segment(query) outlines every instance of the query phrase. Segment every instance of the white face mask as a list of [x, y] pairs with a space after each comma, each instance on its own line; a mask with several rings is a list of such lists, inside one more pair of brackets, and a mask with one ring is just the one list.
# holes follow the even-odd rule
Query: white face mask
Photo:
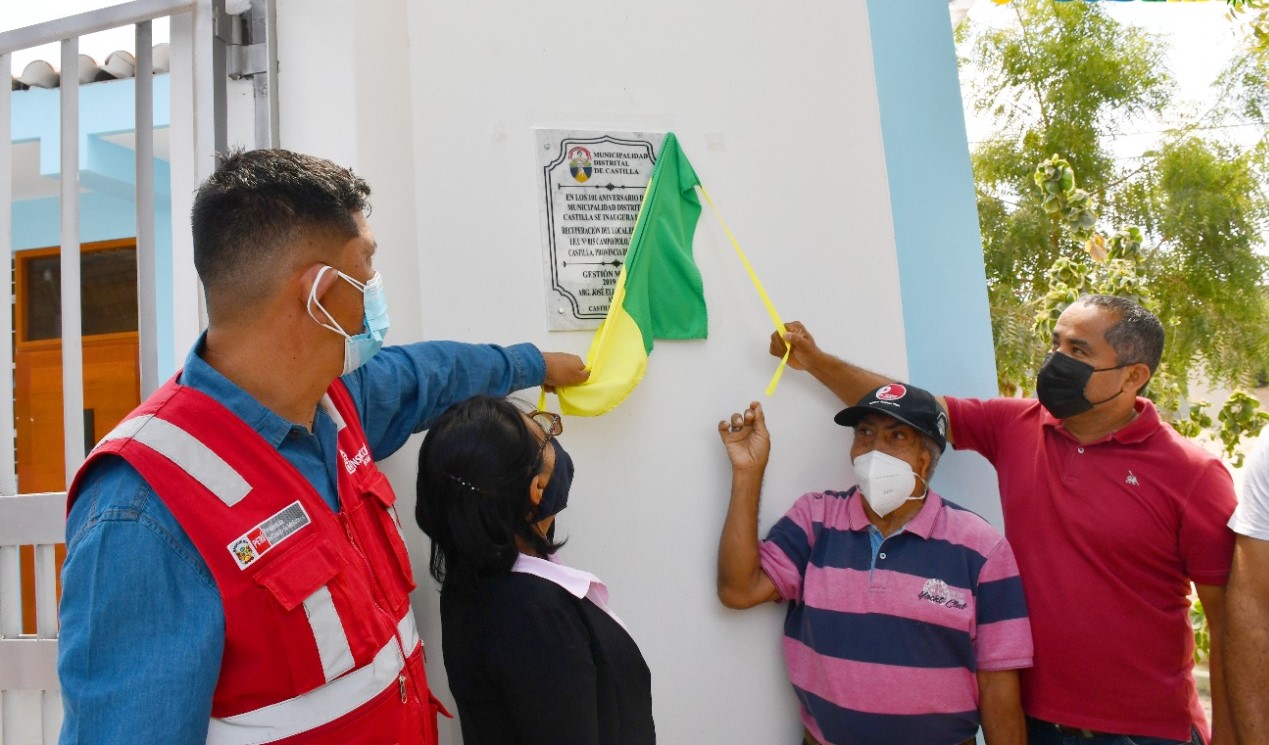
[[919, 476], [913, 472], [909, 464], [903, 460], [882, 452], [874, 450], [863, 454], [854, 459], [853, 464], [860, 492], [866, 497], [868, 504], [878, 516], [884, 517], [897, 509], [907, 501], [923, 499], [925, 495], [912, 496], [912, 492]]

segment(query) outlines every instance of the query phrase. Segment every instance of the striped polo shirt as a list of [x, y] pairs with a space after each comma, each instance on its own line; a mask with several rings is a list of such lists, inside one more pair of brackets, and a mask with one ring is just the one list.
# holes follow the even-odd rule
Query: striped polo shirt
[[982, 518], [930, 492], [919, 513], [901, 530], [884, 540], [874, 555], [867, 516], [857, 490], [804, 494], [772, 529], [761, 547], [761, 566], [788, 605], [784, 641], [787, 671], [801, 704], [802, 721], [815, 737], [825, 744], [917, 742], [929, 745], [952, 745], [973, 737], [979, 725], [976, 673], [1031, 667], [1033, 650], [1026, 605], [1013, 553], [1005, 539]]

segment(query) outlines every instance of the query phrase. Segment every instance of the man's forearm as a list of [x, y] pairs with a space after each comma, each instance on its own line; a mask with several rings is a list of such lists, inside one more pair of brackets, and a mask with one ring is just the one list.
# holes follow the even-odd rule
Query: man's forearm
[[757, 598], [764, 580], [769, 583], [761, 569], [757, 534], [758, 508], [763, 473], [763, 469], [734, 470], [730, 502], [719, 542], [717, 588], [720, 601], [730, 608], [746, 608], [764, 601], [765, 597]]
[[1269, 742], [1269, 624], [1265, 623], [1269, 616], [1269, 542], [1239, 535], [1236, 545], [1227, 598], [1224, 668], [1231, 708], [1240, 742], [1245, 744]]
[[1212, 712], [1212, 738], [1211, 745], [1230, 745], [1239, 742], [1234, 726], [1231, 703], [1225, 682], [1224, 666], [1226, 658], [1225, 647], [1222, 634], [1213, 629], [1210, 636], [1211, 655], [1209, 660]]
[[830, 390], [844, 403], [849, 406], [853, 405], [870, 391], [888, 383], [891, 379], [852, 364], [825, 352], [820, 352], [807, 367], [807, 371]]
[[980, 699], [980, 715], [984, 738], [988, 745], [1025, 745], [1027, 739], [1025, 717], [1021, 706], [1018, 673], [1014, 670], [982, 672], [977, 674]]
[[1226, 587], [1207, 585], [1195, 585], [1208, 622], [1209, 632], [1209, 665], [1212, 713], [1212, 736], [1211, 745], [1228, 745], [1239, 742], [1235, 734], [1229, 698], [1226, 694], [1224, 666], [1227, 656], [1225, 652], [1226, 610]]

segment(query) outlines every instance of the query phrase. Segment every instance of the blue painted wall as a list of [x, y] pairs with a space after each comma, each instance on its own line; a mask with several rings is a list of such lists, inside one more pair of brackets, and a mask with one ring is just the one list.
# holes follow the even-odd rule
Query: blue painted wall
[[[135, 162], [133, 151], [105, 140], [106, 136], [135, 131], [134, 79], [93, 83], [80, 88], [80, 242], [84, 243], [136, 237]], [[12, 142], [39, 142], [39, 174], [55, 185], [60, 178], [60, 90], [34, 89], [12, 93]], [[160, 377], [164, 378], [173, 374], [172, 285], [171, 254], [170, 171], [168, 162], [156, 159], [154, 167], [157, 288], [156, 307]], [[14, 202], [11, 244], [15, 251], [60, 245], [60, 197], [52, 197]], [[165, 130], [170, 124], [169, 81], [167, 74], [154, 77], [154, 127]]]
[[[949, 12], [946, 0], [868, 0], [868, 11], [902, 301], [909, 380], [938, 394], [983, 397], [997, 396], [995, 360], [976, 203]], [[1004, 527], [995, 472], [983, 458], [973, 453], [954, 454], [950, 451], [940, 464], [932, 486], [943, 495], [983, 516], [1000, 530]]]
[[948, 6], [946, 0], [868, 0], [868, 12], [900, 278], [910, 381], [946, 394], [988, 396], [997, 394], [995, 363], [976, 204]]

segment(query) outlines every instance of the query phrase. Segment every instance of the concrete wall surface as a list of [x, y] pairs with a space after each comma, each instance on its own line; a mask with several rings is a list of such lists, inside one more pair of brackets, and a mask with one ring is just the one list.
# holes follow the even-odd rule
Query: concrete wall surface
[[[917, 333], [904, 324], [939, 308], [905, 297], [902, 264], [921, 265], [917, 251], [950, 252], [982, 274], [976, 231], [931, 244], [909, 208], [900, 228], [887, 166], [920, 135], [886, 128], [885, 117], [941, 86], [941, 105], [924, 113], [931, 128], [955, 124], [961, 149], [929, 169], [970, 190], [958, 94], [945, 1], [906, 3], [907, 19], [862, 0], [785, 3], [647, 0], [641, 3], [513, 2], [421, 3], [402, 0], [279, 0], [283, 146], [331, 157], [356, 169], [375, 189], [372, 218], [393, 317], [392, 342], [429, 339], [538, 344], [542, 349], [586, 353], [592, 333], [547, 331], [533, 128], [674, 132], [785, 318], [806, 321], [822, 346], [869, 368], [906, 378], [913, 344], [956, 330], [990, 337], [983, 288], [948, 287], [984, 302], [939, 312]], [[849, 431], [832, 424], [840, 403], [803, 373], [789, 372], [773, 398], [762, 396], [776, 361], [765, 352], [771, 323], [709, 208], [698, 224], [695, 247], [711, 318], [707, 341], [657, 342], [643, 382], [619, 409], [595, 419], [567, 418], [562, 442], [578, 465], [569, 508], [557, 520], [564, 563], [599, 574], [651, 668], [657, 735], [665, 743], [792, 743], [801, 732], [780, 649], [783, 609], [775, 604], [741, 613], [723, 608], [714, 596], [716, 549], [728, 497], [730, 470], [715, 429], [718, 420], [758, 399], [765, 406], [774, 444], [759, 523], [763, 534], [804, 491], [850, 487]], [[443, 664], [437, 587], [426, 575], [428, 540], [411, 523], [407, 532], [420, 585], [415, 600], [434, 690], [451, 705]], [[957, 467], [949, 453], [952, 477], [934, 487], [974, 508], [993, 505], [991, 474]], [[413, 515], [416, 438], [386, 463], [405, 517]], [[896, 39], [918, 63], [879, 75], [878, 38]], [[992, 381], [990, 356], [947, 392], [979, 392]], [[457, 722], [442, 722], [442, 743], [461, 743]], [[920, 384], [939, 389], [938, 370], [925, 370]], [[907, 91], [881, 96], [878, 79]], [[948, 68], [927, 76], [919, 60]], [[915, 37], [892, 33], [911, 23]]]

